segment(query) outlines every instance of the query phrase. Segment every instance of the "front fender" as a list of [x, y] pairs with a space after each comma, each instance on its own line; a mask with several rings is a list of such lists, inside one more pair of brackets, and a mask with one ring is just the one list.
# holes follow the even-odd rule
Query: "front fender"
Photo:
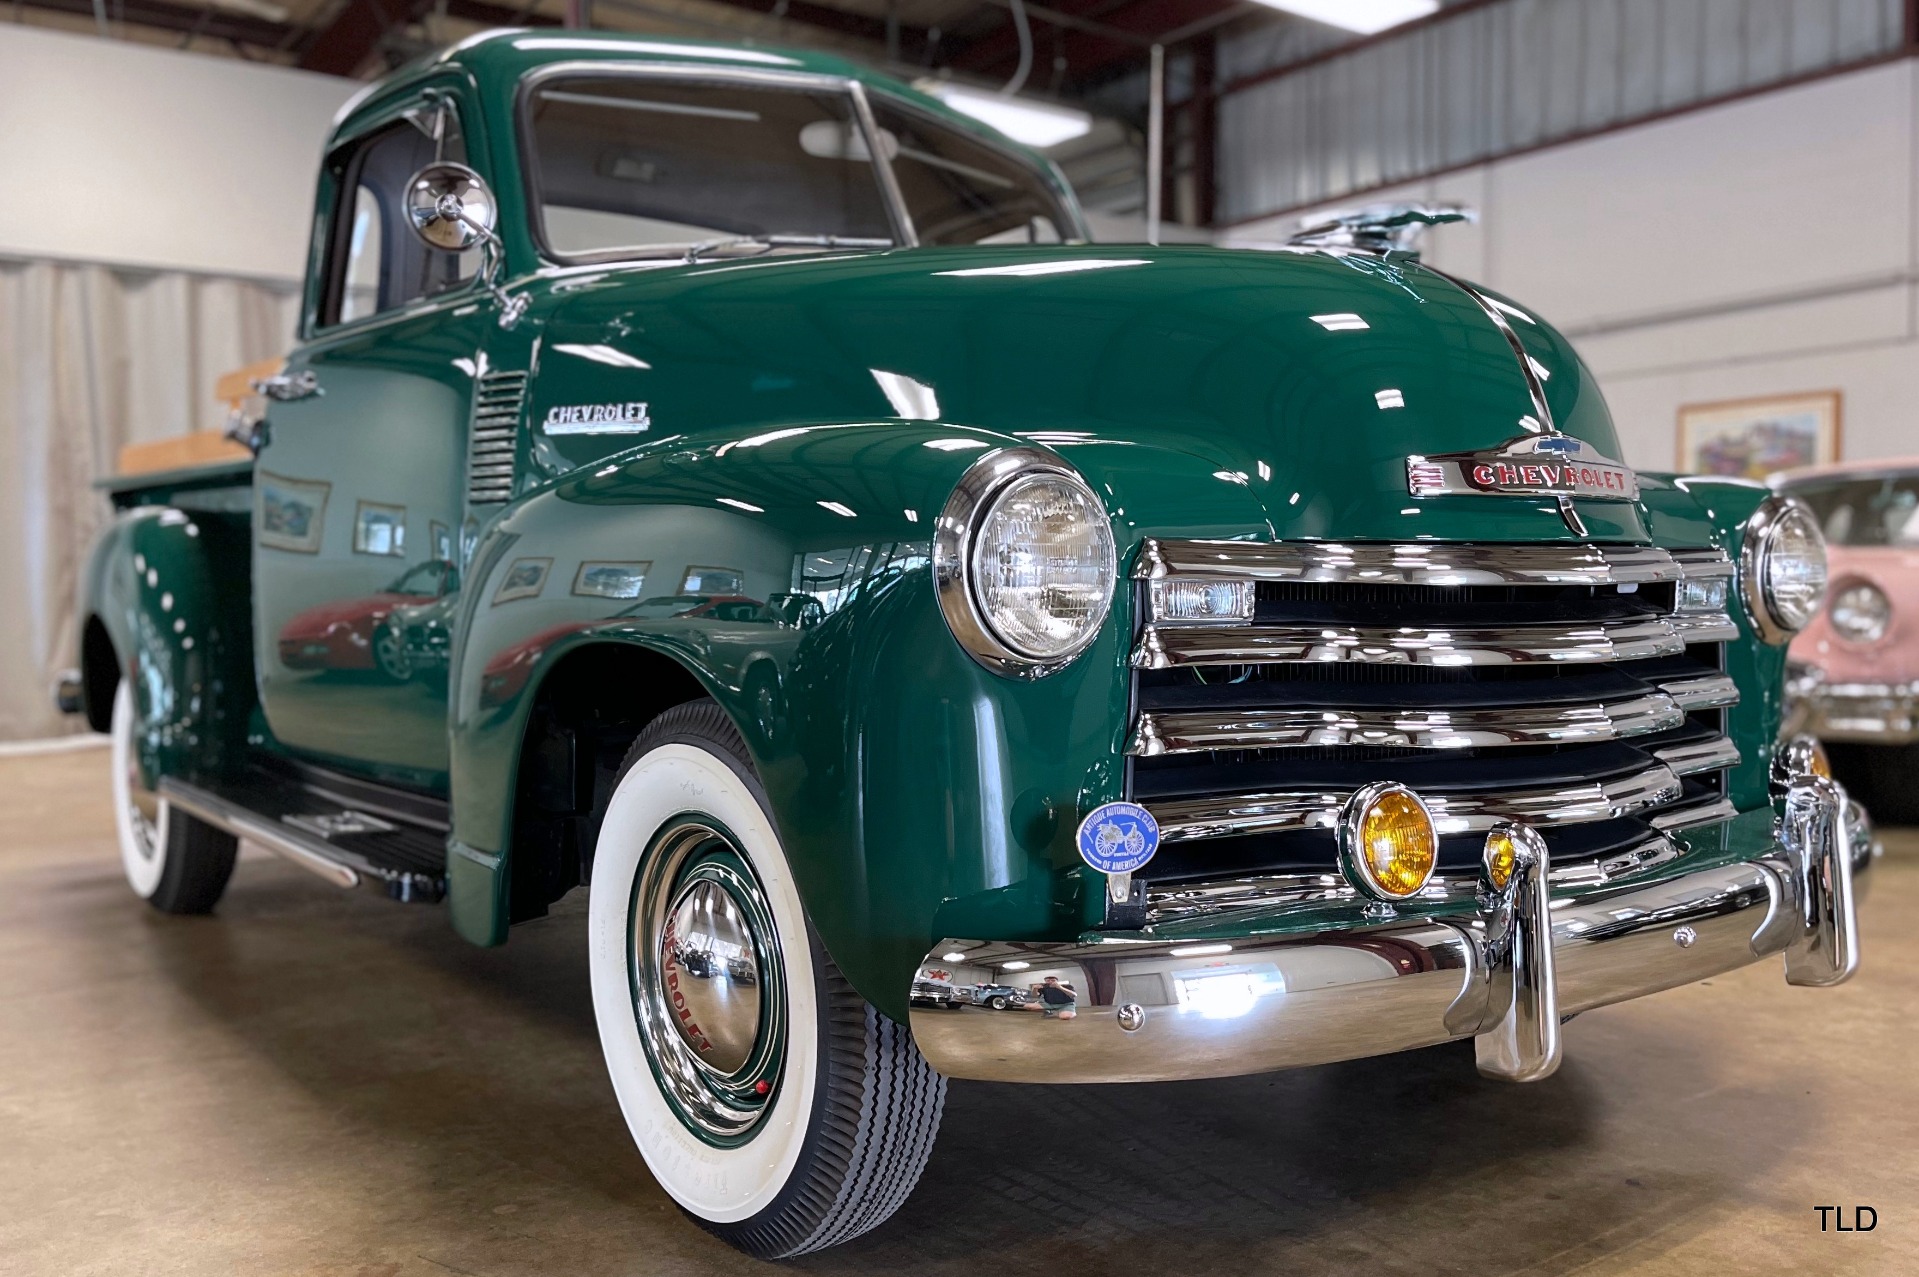
[[[938, 608], [929, 565], [932, 524], [962, 473], [985, 452], [1028, 440], [935, 422], [893, 422], [797, 427], [693, 445], [664, 441], [565, 479], [509, 508], [480, 543], [469, 580], [453, 691], [454, 840], [450, 888], [463, 934], [497, 939], [519, 750], [543, 678], [583, 644], [625, 644], [672, 657], [732, 715], [758, 767], [809, 912], [836, 962], [865, 997], [902, 1020], [913, 969], [941, 933], [1066, 939], [1088, 923], [1098, 893], [1084, 891], [1073, 840], [1082, 812], [1120, 795], [1133, 602], [1124, 581], [1100, 638], [1069, 668], [1033, 682], [1001, 676], [976, 663], [954, 640]], [[1222, 482], [1206, 444], [1166, 451], [1087, 439], [1058, 447], [1107, 500], [1124, 565], [1142, 535], [1271, 535], [1262, 507], [1240, 485]], [[705, 577], [737, 582], [737, 594], [780, 610], [648, 606]], [[591, 593], [595, 564], [646, 564], [636, 598], [608, 599]]]
[[[1770, 803], [1769, 772], [1783, 712], [1786, 646], [1764, 643], [1755, 631], [1735, 579], [1727, 607], [1740, 631], [1740, 640], [1723, 645], [1726, 670], [1738, 686], [1741, 699], [1726, 712], [1726, 734], [1740, 747], [1742, 762], [1729, 775], [1729, 796], [1742, 811]], [[1641, 497], [1656, 544], [1671, 546], [1715, 545], [1738, 563], [1746, 526], [1757, 507], [1770, 494], [1765, 485], [1738, 478], [1640, 473]]]
[[148, 785], [163, 775], [190, 777], [220, 773], [239, 755], [253, 698], [248, 592], [232, 588], [235, 580], [245, 581], [245, 531], [227, 527], [224, 515], [196, 515], [166, 506], [144, 506], [122, 512], [95, 543], [80, 590], [80, 614], [100, 621], [111, 642], [119, 676], [131, 680], [135, 701], [135, 753]]

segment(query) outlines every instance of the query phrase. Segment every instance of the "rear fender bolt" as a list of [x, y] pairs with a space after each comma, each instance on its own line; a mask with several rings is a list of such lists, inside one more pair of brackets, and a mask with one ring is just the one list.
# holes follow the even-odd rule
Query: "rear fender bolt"
[[1120, 1028], [1124, 1031], [1130, 1033], [1138, 1031], [1143, 1025], [1145, 1018], [1145, 1009], [1137, 1003], [1126, 1003], [1117, 1008], [1116, 1017]]
[[1691, 925], [1678, 927], [1673, 934], [1673, 940], [1680, 948], [1690, 948], [1695, 944], [1698, 938], [1698, 933]]

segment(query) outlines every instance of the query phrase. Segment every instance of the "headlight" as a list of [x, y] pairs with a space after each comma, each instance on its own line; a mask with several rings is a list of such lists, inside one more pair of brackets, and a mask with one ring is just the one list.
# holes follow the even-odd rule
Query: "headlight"
[[1847, 584], [1836, 592], [1827, 610], [1833, 629], [1846, 639], [1860, 643], [1875, 643], [1884, 637], [1889, 624], [1891, 607], [1886, 595], [1872, 583], [1856, 581]]
[[1794, 499], [1774, 496], [1763, 501], [1750, 518], [1740, 559], [1741, 592], [1759, 638], [1771, 644], [1783, 643], [1805, 627], [1816, 613], [1825, 592], [1827, 573], [1824, 538], [1810, 509]]
[[941, 607], [957, 639], [977, 660], [1001, 672], [1037, 676], [1059, 669], [1091, 644], [1109, 610], [1116, 578], [1115, 547], [1106, 508], [1081, 478], [1054, 455], [1036, 449], [1009, 448], [983, 456], [960, 480], [935, 529], [934, 566]]

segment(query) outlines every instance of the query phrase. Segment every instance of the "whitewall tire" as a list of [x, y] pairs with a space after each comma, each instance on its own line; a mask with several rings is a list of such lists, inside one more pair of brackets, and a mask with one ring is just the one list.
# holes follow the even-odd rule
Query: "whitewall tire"
[[663, 713], [636, 741], [604, 814], [591, 873], [589, 931], [592, 996], [603, 1051], [622, 1114], [647, 1165], [666, 1192], [702, 1225], [744, 1251], [767, 1259], [797, 1255], [846, 1241], [885, 1220], [906, 1199], [931, 1152], [944, 1096], [944, 1081], [922, 1058], [905, 1028], [881, 1015], [849, 987], [814, 935], [743, 742], [716, 703], [701, 700]]
[[139, 771], [136, 739], [137, 711], [133, 684], [123, 677], [116, 688], [111, 719], [112, 790], [118, 842], [124, 874], [134, 893], [162, 912], [181, 914], [208, 913], [217, 903], [231, 874], [237, 850], [237, 839], [175, 808], [147, 786]]

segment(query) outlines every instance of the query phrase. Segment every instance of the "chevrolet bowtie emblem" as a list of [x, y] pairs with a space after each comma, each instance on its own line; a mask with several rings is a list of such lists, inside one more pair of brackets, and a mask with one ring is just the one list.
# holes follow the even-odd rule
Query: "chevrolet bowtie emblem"
[[1637, 499], [1638, 487], [1634, 471], [1575, 438], [1563, 435], [1526, 435], [1489, 450], [1407, 457], [1408, 490], [1415, 496], [1457, 495], [1564, 496], [1588, 499], [1628, 501]]
[[1585, 529], [1572, 507], [1572, 499], [1630, 501], [1638, 497], [1636, 472], [1570, 435], [1552, 433], [1520, 436], [1488, 450], [1407, 457], [1406, 462], [1408, 490], [1413, 496], [1478, 495], [1555, 498], [1562, 516], [1575, 533], [1583, 536]]

